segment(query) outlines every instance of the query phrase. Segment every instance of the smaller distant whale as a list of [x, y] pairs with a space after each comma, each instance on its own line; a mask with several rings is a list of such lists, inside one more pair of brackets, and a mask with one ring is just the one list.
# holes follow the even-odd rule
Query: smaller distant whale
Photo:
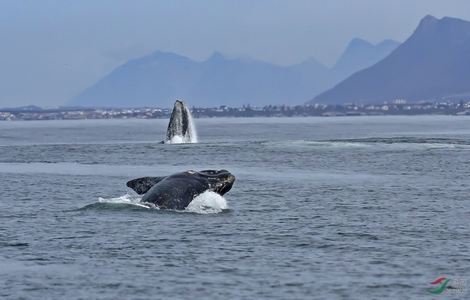
[[167, 129], [166, 138], [162, 143], [167, 143], [171, 144], [176, 143], [197, 143], [197, 135], [190, 110], [187, 107], [182, 101], [176, 100], [170, 119], [169, 124]]
[[151, 203], [158, 206], [161, 209], [172, 209], [181, 210], [186, 208], [195, 197], [207, 191], [211, 191], [223, 196], [226, 193], [231, 189], [235, 181], [235, 176], [226, 170], [212, 170], [194, 171], [190, 170], [188, 171], [174, 174], [169, 176], [159, 177], [144, 177], [135, 179], [127, 182], [127, 186], [139, 194], [143, 195], [141, 202], [146, 203]]

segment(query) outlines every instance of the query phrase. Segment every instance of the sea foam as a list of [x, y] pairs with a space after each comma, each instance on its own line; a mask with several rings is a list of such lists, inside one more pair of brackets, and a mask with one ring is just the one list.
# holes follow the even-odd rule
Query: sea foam
[[195, 213], [206, 214], [215, 213], [219, 213], [228, 208], [227, 202], [225, 198], [218, 194], [211, 191], [207, 191], [194, 198], [186, 208], [185, 211]]
[[142, 203], [141, 201], [141, 197], [137, 196], [134, 196], [127, 194], [121, 196], [112, 198], [105, 198], [99, 197], [98, 200], [99, 203], [116, 204], [124, 204], [133, 205], [145, 208], [150, 208], [150, 206]]
[[[219, 213], [228, 208], [227, 202], [225, 198], [218, 194], [210, 191], [206, 191], [193, 199], [183, 212], [195, 213], [202, 214], [210, 214]], [[127, 205], [140, 207], [149, 209], [153, 208], [158, 209], [158, 206], [153, 205], [149, 203], [141, 203], [141, 196], [135, 196], [126, 194], [118, 197], [106, 198], [99, 197], [98, 202], [99, 204], [120, 205]]]

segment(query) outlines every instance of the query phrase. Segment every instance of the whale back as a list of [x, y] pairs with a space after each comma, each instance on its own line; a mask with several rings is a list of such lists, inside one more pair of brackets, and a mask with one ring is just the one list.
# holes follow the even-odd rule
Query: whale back
[[168, 176], [153, 186], [148, 191], [142, 198], [142, 202], [152, 203], [163, 209], [183, 209], [188, 206], [191, 201], [197, 196], [210, 188], [208, 179], [203, 176], [194, 176], [193, 173], [183, 172]]

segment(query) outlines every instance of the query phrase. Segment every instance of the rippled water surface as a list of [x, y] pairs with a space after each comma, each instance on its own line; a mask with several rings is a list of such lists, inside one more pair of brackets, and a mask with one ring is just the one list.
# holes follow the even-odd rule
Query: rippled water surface
[[[422, 117], [281, 118], [263, 119], [196, 119], [200, 144], [162, 145], [167, 120], [48, 121], [34, 122], [0, 122], [0, 271], [0, 299], [383, 299], [428, 299], [430, 282], [439, 276], [465, 279], [470, 285], [470, 185], [470, 118], [429, 116]], [[163, 211], [139, 206], [137, 196], [125, 186], [126, 181], [141, 176], [162, 176], [184, 169], [229, 169], [238, 178], [233, 188], [224, 198], [207, 197], [213, 211], [201, 211], [198, 202], [190, 212]], [[444, 297], [461, 299], [463, 294], [449, 293]], [[470, 296], [467, 285], [463, 298]]]

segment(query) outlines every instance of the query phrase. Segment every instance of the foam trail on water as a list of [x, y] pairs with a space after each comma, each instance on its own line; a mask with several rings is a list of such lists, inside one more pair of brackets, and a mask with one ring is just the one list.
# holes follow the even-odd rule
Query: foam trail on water
[[142, 197], [138, 196], [132, 196], [128, 194], [125, 194], [125, 195], [117, 197], [111, 198], [105, 198], [99, 197], [98, 200], [99, 203], [118, 204], [124, 204], [133, 205], [145, 208], [150, 208], [149, 205], [145, 205], [140, 202]]
[[228, 208], [227, 202], [225, 198], [218, 194], [211, 191], [207, 191], [194, 198], [186, 208], [185, 211], [195, 213], [204, 214], [219, 213]]

